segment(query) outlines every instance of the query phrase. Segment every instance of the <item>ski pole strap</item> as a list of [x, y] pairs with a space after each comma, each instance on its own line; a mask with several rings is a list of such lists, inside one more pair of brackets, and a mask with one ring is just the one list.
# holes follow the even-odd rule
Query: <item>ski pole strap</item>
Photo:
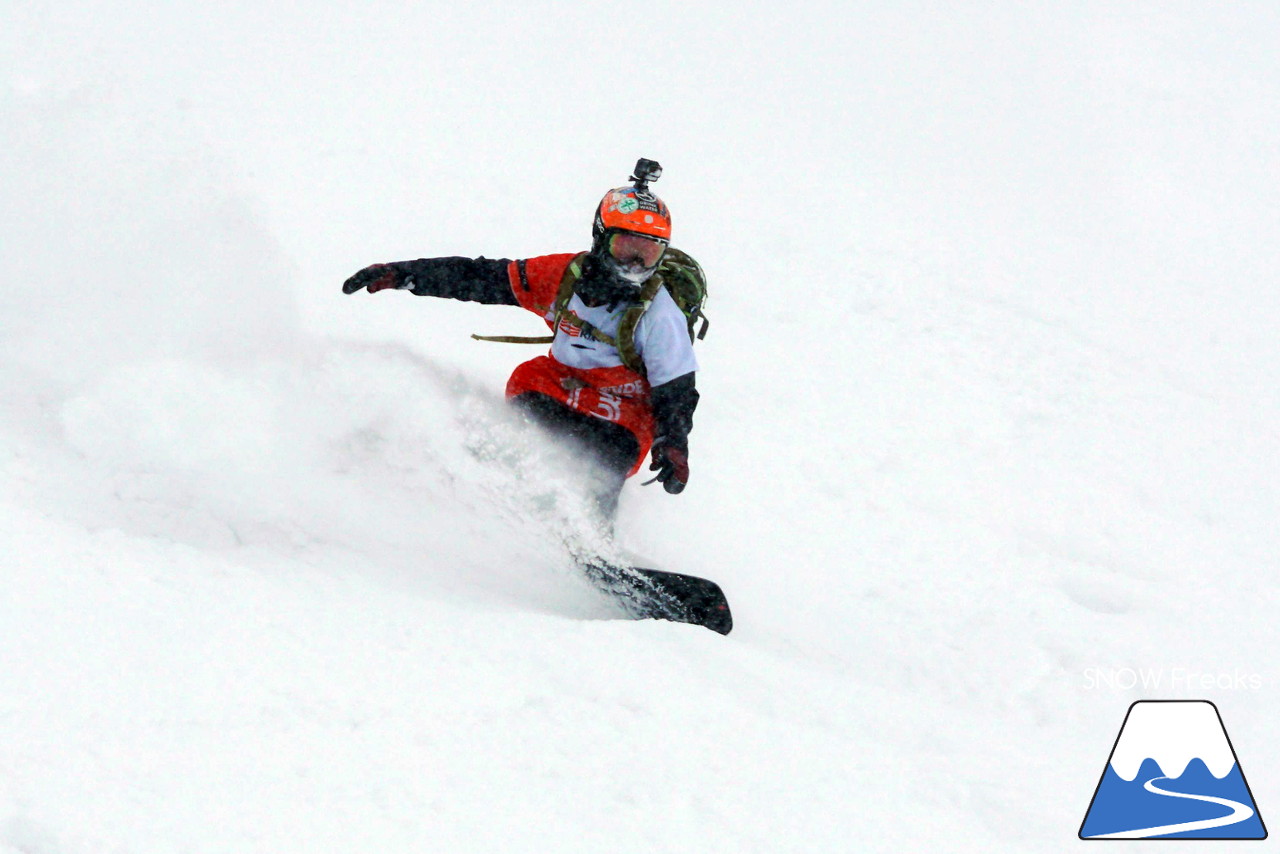
[[551, 344], [554, 340], [554, 336], [537, 336], [533, 337], [523, 336], [485, 336], [472, 334], [470, 338], [480, 341], [503, 343], [528, 344]]

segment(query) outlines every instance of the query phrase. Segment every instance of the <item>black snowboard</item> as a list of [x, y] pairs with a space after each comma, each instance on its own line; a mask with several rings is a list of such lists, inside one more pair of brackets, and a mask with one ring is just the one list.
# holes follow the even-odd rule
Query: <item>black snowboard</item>
[[581, 562], [584, 572], [595, 585], [618, 599], [634, 619], [660, 619], [700, 625], [725, 636], [730, 632], [733, 624], [729, 606], [722, 590], [716, 583], [700, 577], [645, 568], [614, 565], [599, 561]]

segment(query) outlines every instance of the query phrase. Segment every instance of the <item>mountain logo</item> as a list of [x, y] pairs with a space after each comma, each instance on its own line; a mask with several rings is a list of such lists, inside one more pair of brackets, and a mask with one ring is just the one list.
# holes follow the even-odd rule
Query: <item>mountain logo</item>
[[1130, 706], [1079, 833], [1081, 839], [1171, 839], [1262, 840], [1268, 835], [1216, 706], [1210, 701], [1153, 700], [1135, 702]]

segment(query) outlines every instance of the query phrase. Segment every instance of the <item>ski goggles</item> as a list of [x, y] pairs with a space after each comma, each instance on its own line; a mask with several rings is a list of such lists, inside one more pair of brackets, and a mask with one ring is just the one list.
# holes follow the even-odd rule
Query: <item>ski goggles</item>
[[630, 232], [617, 231], [611, 234], [606, 247], [610, 255], [621, 264], [637, 263], [644, 267], [649, 268], [657, 265], [666, 249], [666, 242], [661, 240]]

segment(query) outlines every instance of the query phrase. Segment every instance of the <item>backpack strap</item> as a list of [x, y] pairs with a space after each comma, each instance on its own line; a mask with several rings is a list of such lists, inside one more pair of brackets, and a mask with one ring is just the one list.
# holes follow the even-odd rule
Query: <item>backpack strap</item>
[[576, 283], [581, 279], [584, 262], [588, 253], [580, 252], [572, 259], [564, 271], [554, 304], [556, 318], [553, 324], [553, 328], [558, 327], [559, 317], [567, 311], [567, 307], [572, 297]]
[[583, 265], [587, 252], [577, 254], [565, 269], [554, 305], [555, 312], [552, 327], [553, 336], [560, 326], [562, 321], [588, 332], [598, 339], [613, 346], [613, 340], [597, 330], [590, 324], [568, 311], [568, 305], [573, 295], [575, 285], [581, 277]]
[[647, 376], [644, 364], [635, 346], [634, 336], [637, 325], [663, 286], [663, 280], [660, 273], [655, 273], [645, 283], [641, 290], [639, 300], [626, 309], [620, 322], [615, 346], [624, 365], [631, 370], [643, 376]]
[[[558, 328], [561, 320], [565, 314], [576, 283], [581, 277], [583, 263], [587, 253], [583, 252], [576, 255], [565, 269], [553, 306], [536, 305], [539, 310], [551, 311], [554, 307], [555, 314], [552, 326], [552, 336], [486, 336], [473, 334], [469, 337], [475, 340], [502, 343], [531, 344], [549, 344], [554, 342], [554, 330]], [[519, 268], [523, 282], [526, 282], [523, 261]], [[564, 319], [571, 323], [578, 318], [570, 315]], [[602, 334], [593, 332], [598, 338]], [[612, 345], [612, 338], [606, 342]]]
[[561, 323], [567, 323], [581, 330], [596, 339], [610, 346], [618, 346], [614, 338], [601, 331], [592, 324], [567, 309], [574, 292], [574, 288], [581, 277], [583, 264], [588, 253], [583, 252], [574, 257], [566, 269], [562, 279], [555, 303], [555, 316], [553, 322], [553, 335], [560, 327]]
[[487, 336], [475, 334], [470, 334], [473, 340], [501, 343], [528, 344], [551, 344], [554, 340], [554, 336]]

